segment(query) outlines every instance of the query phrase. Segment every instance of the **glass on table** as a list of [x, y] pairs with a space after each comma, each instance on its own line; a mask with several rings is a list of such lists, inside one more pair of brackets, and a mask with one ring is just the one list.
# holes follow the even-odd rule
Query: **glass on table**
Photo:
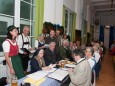
[[64, 68], [65, 64], [65, 60], [62, 60], [61, 63], [61, 68]]
[[18, 81], [16, 76], [14, 75], [12, 75], [11, 82], [11, 86], [18, 86]]
[[67, 58], [65, 58], [65, 64], [68, 64], [69, 59]]

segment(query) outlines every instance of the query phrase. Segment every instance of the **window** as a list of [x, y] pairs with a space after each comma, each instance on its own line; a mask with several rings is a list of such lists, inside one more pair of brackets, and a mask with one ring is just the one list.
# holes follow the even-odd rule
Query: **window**
[[65, 30], [66, 34], [70, 36], [70, 39], [72, 35], [70, 34], [72, 34], [73, 24], [73, 12], [67, 8], [65, 8]]
[[[35, 0], [0, 0], [0, 53], [2, 50], [2, 46], [1, 46], [6, 37], [7, 31], [7, 27], [14, 24], [18, 22], [21, 22], [19, 23], [18, 24], [19, 28], [20, 26], [19, 31], [22, 32], [23, 26], [26, 25], [30, 26], [30, 32], [29, 36], [31, 37], [31, 45], [34, 46], [34, 29], [33, 29], [35, 25], [34, 25], [35, 23], [33, 15], [35, 15]], [[18, 9], [18, 15], [19, 15], [18, 17], [20, 18], [18, 21], [18, 19], [16, 15], [15, 17], [15, 13]], [[21, 3], [18, 3], [19, 2]], [[18, 7], [20, 8], [17, 8]]]
[[14, 16], [14, 4], [15, 0], [0, 0], [0, 13], [8, 15], [10, 15]]
[[20, 10], [20, 17], [21, 15], [20, 22], [20, 32], [22, 32], [23, 26], [27, 25], [30, 26], [30, 32], [29, 36], [31, 37], [31, 45], [34, 46], [34, 31], [33, 27], [34, 29], [34, 24], [35, 24], [33, 15], [35, 15], [35, 3], [34, 5], [35, 1], [36, 0], [23, 0], [21, 1]]

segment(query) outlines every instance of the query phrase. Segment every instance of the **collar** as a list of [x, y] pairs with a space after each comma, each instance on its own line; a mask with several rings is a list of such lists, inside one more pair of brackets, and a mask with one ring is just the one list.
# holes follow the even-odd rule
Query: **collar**
[[55, 38], [50, 36], [51, 40], [52, 39]]
[[63, 46], [66, 50], [68, 48], [64, 46]]
[[25, 36], [22, 32], [23, 37], [28, 37], [26, 36]]
[[77, 61], [77, 64], [83, 61], [84, 59], [85, 61], [85, 58], [81, 58], [81, 59]]

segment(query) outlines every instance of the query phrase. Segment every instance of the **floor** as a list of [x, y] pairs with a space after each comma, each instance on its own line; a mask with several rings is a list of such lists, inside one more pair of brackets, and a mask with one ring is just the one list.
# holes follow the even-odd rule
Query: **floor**
[[96, 86], [115, 86], [115, 72], [113, 68], [112, 56], [110, 55], [108, 54], [110, 53], [106, 53], [102, 62], [102, 68], [100, 74], [99, 80], [96, 81]]

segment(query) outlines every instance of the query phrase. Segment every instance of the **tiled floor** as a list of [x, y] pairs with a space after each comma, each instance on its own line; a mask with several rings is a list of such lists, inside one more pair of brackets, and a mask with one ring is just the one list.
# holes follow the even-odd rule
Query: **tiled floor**
[[96, 85], [97, 86], [115, 86], [115, 72], [113, 68], [112, 56], [110, 55], [108, 54], [110, 53], [106, 53], [104, 57], [104, 59], [102, 63], [102, 71], [101, 69], [99, 80], [97, 80]]

